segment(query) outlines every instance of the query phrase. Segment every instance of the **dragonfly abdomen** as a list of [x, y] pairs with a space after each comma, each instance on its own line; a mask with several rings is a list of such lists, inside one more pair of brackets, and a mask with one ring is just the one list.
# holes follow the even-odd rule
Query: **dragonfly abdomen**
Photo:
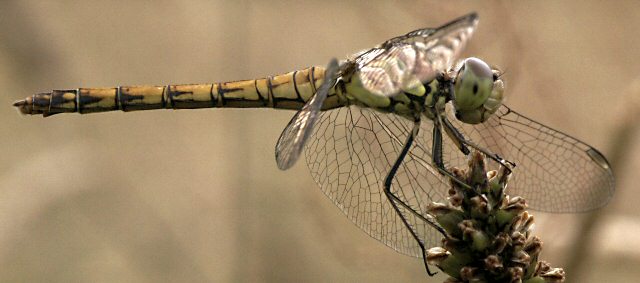
[[[132, 111], [158, 109], [187, 109], [223, 107], [230, 108], [259, 108], [300, 109], [313, 95], [316, 91], [316, 87], [322, 83], [325, 71], [323, 67], [311, 67], [305, 69], [260, 79], [206, 84], [193, 84], [158, 86], [124, 86], [108, 88], [82, 88], [70, 90], [55, 90], [49, 93], [42, 93], [33, 95], [14, 104], [22, 113], [27, 114], [48, 116], [60, 113], [72, 113], [77, 112], [82, 114], [120, 110], [125, 111]], [[325, 101], [322, 109], [331, 109], [345, 105], [333, 90]]]

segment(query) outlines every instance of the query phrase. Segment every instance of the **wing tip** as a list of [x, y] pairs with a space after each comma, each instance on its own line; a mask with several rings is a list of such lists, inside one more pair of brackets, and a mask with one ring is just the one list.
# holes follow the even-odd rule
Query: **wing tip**
[[473, 11], [460, 17], [442, 26], [443, 27], [454, 25], [461, 23], [473, 25], [473, 26], [477, 25], [477, 24], [479, 20], [479, 16], [477, 12]]
[[612, 171], [609, 161], [606, 158], [601, 152], [596, 149], [592, 147], [588, 147], [590, 148], [586, 150], [586, 153], [591, 159], [593, 161], [599, 166], [603, 169], [610, 172]]
[[295, 163], [296, 160], [292, 160], [292, 158], [287, 158], [283, 156], [281, 155], [283, 154], [278, 154], [278, 152], [276, 149], [276, 156], [275, 156], [278, 169], [282, 170], [283, 171], [290, 169]]

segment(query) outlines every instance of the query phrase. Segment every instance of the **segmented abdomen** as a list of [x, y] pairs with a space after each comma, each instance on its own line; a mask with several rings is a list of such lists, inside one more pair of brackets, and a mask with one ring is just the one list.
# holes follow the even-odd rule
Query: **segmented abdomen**
[[[221, 107], [240, 108], [259, 108], [263, 107], [285, 109], [300, 109], [309, 100], [323, 80], [325, 71], [323, 67], [312, 67], [305, 69], [260, 79], [208, 84], [197, 84], [154, 86], [124, 86], [109, 88], [81, 88], [73, 90], [55, 90], [49, 93], [36, 94], [14, 104], [24, 114], [40, 114], [48, 116], [60, 113], [91, 113], [120, 110], [129, 111], [160, 109], [187, 109]], [[344, 102], [333, 90], [323, 104], [323, 109], [330, 109], [343, 106]]]

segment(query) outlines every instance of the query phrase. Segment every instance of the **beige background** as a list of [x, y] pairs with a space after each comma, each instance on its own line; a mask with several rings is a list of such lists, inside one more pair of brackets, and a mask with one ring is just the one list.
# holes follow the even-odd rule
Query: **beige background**
[[[2, 122], [0, 129], [0, 282], [44, 281], [49, 282], [300, 282], [441, 282], [444, 277], [426, 278], [420, 260], [398, 254], [358, 230], [317, 188], [302, 162], [286, 173], [277, 170], [272, 152], [279, 134], [293, 113], [259, 109], [139, 112], [56, 116], [49, 118], [19, 116], [9, 104], [34, 92], [68, 88], [136, 84], [195, 83], [254, 78], [314, 65], [325, 65], [331, 57], [342, 57], [417, 28], [438, 25], [470, 11], [479, 11], [481, 23], [465, 54], [480, 57], [506, 70], [509, 105], [535, 119], [583, 139], [612, 157], [618, 180], [617, 193], [608, 207], [598, 211], [591, 240], [577, 248], [586, 253], [581, 269], [571, 270], [569, 276], [581, 282], [628, 282], [640, 275], [640, 224], [636, 173], [640, 166], [638, 138], [633, 132], [640, 94], [640, 1], [533, 1], [515, 4], [506, 1], [454, 2], [411, 1], [392, 3], [385, 1], [319, 1], [307, 3], [292, 1], [43, 1], [1, 1], [0, 6], [0, 118]], [[538, 220], [536, 233], [546, 240], [543, 257], [557, 266], [568, 266], [576, 249], [571, 247], [589, 215], [553, 215], [534, 212]], [[627, 129], [627, 137], [619, 138], [618, 129]]]

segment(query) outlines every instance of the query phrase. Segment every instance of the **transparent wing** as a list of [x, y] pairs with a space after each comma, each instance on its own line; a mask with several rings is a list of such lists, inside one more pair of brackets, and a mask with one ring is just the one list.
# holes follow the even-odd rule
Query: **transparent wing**
[[[411, 132], [412, 122], [398, 116], [353, 106], [323, 112], [305, 149], [307, 162], [313, 177], [326, 195], [359, 227], [372, 237], [402, 253], [419, 257], [421, 253], [419, 247], [390, 204], [383, 192], [383, 180], [397, 157], [407, 136]], [[594, 209], [605, 204], [613, 193], [614, 183], [609, 165], [598, 151], [578, 140], [540, 124], [502, 106], [487, 122], [477, 125], [465, 124], [456, 120], [451, 110], [448, 114], [449, 118], [464, 135], [475, 143], [516, 163], [515, 173], [508, 188], [511, 194], [525, 197], [532, 208], [543, 211], [558, 212], [576, 212]], [[431, 138], [433, 127], [432, 121], [423, 121], [414, 144], [397, 173], [391, 189], [410, 207], [427, 218], [426, 207], [432, 201], [445, 202], [449, 183], [432, 165]], [[427, 223], [422, 222], [406, 211], [401, 211], [426, 247], [438, 244], [442, 236]], [[464, 167], [468, 159], [445, 135], [443, 153], [446, 166]]]
[[457, 58], [471, 36], [478, 22], [478, 15], [473, 13], [457, 19], [441, 27], [434, 29], [429, 28], [413, 31], [405, 35], [393, 38], [376, 47], [361, 54], [355, 59], [358, 72], [356, 74], [360, 79], [364, 88], [375, 95], [392, 96], [403, 90], [409, 90], [424, 82], [431, 81], [440, 72], [447, 70]]
[[[351, 106], [323, 112], [305, 149], [306, 157], [312, 176], [327, 196], [359, 227], [374, 238], [404, 254], [421, 257], [420, 248], [390, 204], [383, 191], [383, 182], [412, 128], [413, 122], [393, 114], [380, 113], [370, 109]], [[449, 186], [447, 181], [431, 166], [431, 133], [432, 125], [430, 121], [423, 121], [420, 132], [404, 162], [399, 169], [392, 185], [392, 191], [413, 209], [428, 218], [425, 207], [431, 202], [445, 200]], [[424, 244], [430, 246], [438, 244], [442, 237], [430, 224], [421, 221], [407, 211], [401, 211]], [[445, 150], [452, 153], [456, 149], [447, 144]]]
[[286, 170], [293, 166], [298, 159], [301, 153], [305, 143], [309, 137], [318, 118], [323, 103], [327, 96], [330, 89], [336, 82], [336, 75], [339, 67], [336, 59], [334, 57], [325, 70], [325, 79], [314, 95], [292, 118], [281, 134], [276, 144], [275, 153], [276, 161], [279, 169]]
[[610, 167], [604, 156], [592, 147], [579, 140], [523, 116], [505, 106], [502, 107], [484, 123], [476, 125], [469, 125], [456, 120], [452, 111], [447, 112], [449, 117], [456, 127], [462, 131], [466, 138], [516, 164], [513, 176], [509, 183], [508, 192], [525, 198], [531, 208], [542, 211], [560, 213], [568, 213], [588, 211], [604, 206], [614, 193], [614, 178]]

